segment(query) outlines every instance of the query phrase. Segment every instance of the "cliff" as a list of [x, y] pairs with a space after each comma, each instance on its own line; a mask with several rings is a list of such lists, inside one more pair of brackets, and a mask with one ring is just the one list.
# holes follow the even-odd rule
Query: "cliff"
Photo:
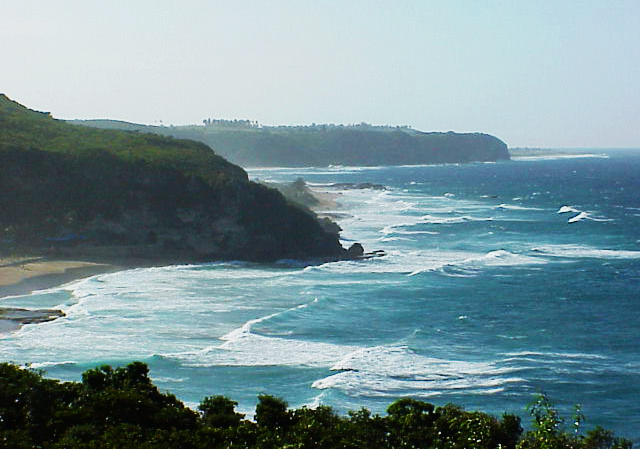
[[216, 152], [234, 163], [247, 167], [285, 166], [290, 167], [339, 165], [358, 166], [403, 165], [429, 164], [508, 160], [509, 154], [506, 144], [496, 137], [483, 133], [422, 132], [403, 127], [374, 126], [365, 124], [351, 126], [329, 125], [264, 127], [248, 121], [207, 121], [201, 126], [147, 126], [115, 121], [94, 120], [73, 122], [77, 124], [105, 128], [132, 129], [200, 141], [212, 147]]
[[325, 232], [315, 216], [291, 204], [277, 191], [250, 181], [243, 169], [228, 162], [202, 143], [137, 132], [79, 127], [52, 118], [49, 114], [32, 111], [0, 95], [0, 252], [52, 252], [65, 255], [112, 258], [133, 257], [171, 262], [180, 261], [232, 259], [267, 261], [284, 258], [342, 257], [345, 253], [334, 233]]

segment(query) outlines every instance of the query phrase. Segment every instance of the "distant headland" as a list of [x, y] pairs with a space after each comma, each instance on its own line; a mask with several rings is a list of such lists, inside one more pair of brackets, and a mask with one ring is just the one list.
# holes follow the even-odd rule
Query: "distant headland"
[[481, 133], [425, 132], [414, 130], [406, 126], [377, 126], [364, 123], [353, 125], [263, 126], [248, 120], [216, 120], [206, 119], [202, 125], [174, 126], [150, 126], [110, 120], [75, 120], [70, 123], [100, 128], [132, 130], [194, 140], [207, 144], [218, 154], [230, 161], [244, 167], [295, 167], [340, 165], [351, 166], [413, 165], [508, 160], [509, 154], [506, 144], [496, 137]]

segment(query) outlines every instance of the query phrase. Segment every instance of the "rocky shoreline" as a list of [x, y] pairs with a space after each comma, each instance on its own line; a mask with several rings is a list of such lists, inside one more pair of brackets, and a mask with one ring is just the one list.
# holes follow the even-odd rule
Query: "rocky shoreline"
[[100, 274], [117, 271], [127, 268], [121, 265], [73, 260], [50, 259], [43, 257], [15, 258], [0, 258], [0, 334], [18, 330], [23, 325], [51, 321], [66, 315], [61, 310], [53, 309], [27, 309], [15, 307], [2, 307], [2, 299], [8, 297], [28, 294], [34, 291], [60, 286], [73, 281]]
[[[190, 255], [177, 253], [150, 251], [146, 252], [144, 247], [118, 246], [94, 247], [78, 245], [79, 246], [63, 246], [53, 249], [43, 249], [39, 255], [19, 257], [0, 257], [0, 334], [17, 330], [23, 325], [50, 321], [65, 316], [61, 310], [49, 309], [26, 309], [11, 307], [2, 307], [2, 299], [7, 297], [28, 294], [35, 291], [59, 286], [91, 276], [133, 268], [169, 265], [179, 263], [190, 263], [199, 262]], [[337, 234], [340, 230], [339, 226], [322, 213], [322, 209], [339, 209], [338, 195], [328, 192], [321, 192], [310, 189], [300, 179], [297, 183], [298, 192], [303, 191], [307, 200], [313, 197], [312, 204], [303, 204], [327, 222], [322, 227]], [[359, 243], [355, 243], [339, 257], [314, 259], [310, 262], [323, 263], [332, 260], [346, 259], [351, 260], [364, 260], [385, 255], [379, 251], [367, 252]]]
[[0, 333], [17, 330], [23, 325], [28, 324], [33, 324], [51, 321], [65, 316], [65, 313], [60, 310], [54, 309], [33, 309], [11, 308], [2, 308], [0, 311]]

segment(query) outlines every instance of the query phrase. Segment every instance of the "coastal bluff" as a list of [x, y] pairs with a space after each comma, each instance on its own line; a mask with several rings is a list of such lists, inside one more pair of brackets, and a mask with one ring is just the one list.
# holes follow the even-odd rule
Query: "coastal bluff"
[[264, 126], [245, 120], [207, 120], [201, 125], [173, 126], [151, 126], [111, 120], [74, 120], [73, 124], [109, 129], [125, 129], [195, 140], [205, 143], [226, 159], [243, 167], [319, 167], [335, 165], [352, 166], [379, 166], [482, 162], [491, 162], [510, 159], [508, 148], [503, 141], [492, 135], [481, 133], [431, 132], [418, 131], [405, 126], [380, 126], [363, 123], [355, 125]]
[[250, 181], [244, 170], [222, 158], [203, 143], [145, 133], [74, 126], [44, 113], [30, 110], [0, 94], [0, 248], [5, 254], [29, 254], [97, 260], [139, 259], [161, 263], [222, 260], [271, 261], [284, 258], [301, 259], [338, 259], [348, 256], [335, 233], [326, 231], [315, 215], [294, 205], [276, 190]]

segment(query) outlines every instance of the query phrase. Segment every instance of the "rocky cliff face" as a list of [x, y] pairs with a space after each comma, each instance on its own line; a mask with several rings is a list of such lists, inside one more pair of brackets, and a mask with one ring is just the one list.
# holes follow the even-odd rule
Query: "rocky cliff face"
[[47, 115], [28, 110], [0, 95], [0, 241], [0, 251], [51, 251], [61, 254], [92, 257], [135, 257], [173, 261], [233, 259], [264, 261], [286, 258], [342, 257], [345, 253], [336, 235], [325, 231], [315, 216], [292, 205], [277, 191], [249, 181], [243, 169], [225, 161], [202, 144], [145, 134], [82, 128], [54, 120]]

